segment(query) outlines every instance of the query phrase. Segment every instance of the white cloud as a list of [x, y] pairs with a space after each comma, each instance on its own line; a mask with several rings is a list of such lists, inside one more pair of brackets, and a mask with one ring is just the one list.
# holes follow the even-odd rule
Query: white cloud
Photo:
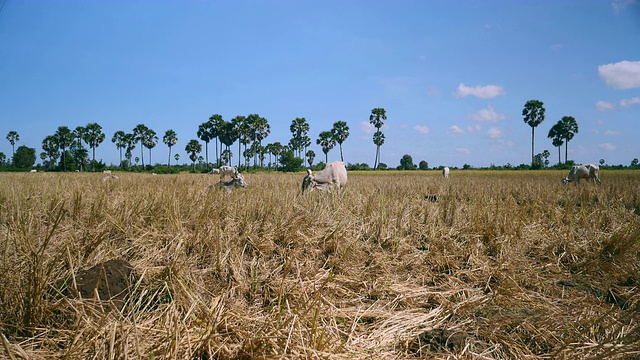
[[599, 147], [606, 151], [610, 151], [615, 150], [615, 146], [613, 144], [607, 143], [601, 143], [603, 144], [599, 144]]
[[611, 3], [614, 13], [617, 15], [627, 7], [630, 5], [634, 4], [638, 1], [634, 0], [615, 0]]
[[610, 87], [618, 90], [636, 88], [640, 87], [640, 61], [622, 61], [620, 62], [611, 64], [607, 64], [598, 66], [598, 73], [600, 78]]
[[470, 115], [473, 120], [481, 122], [489, 122], [493, 123], [501, 121], [506, 119], [506, 115], [496, 113], [492, 106], [488, 106], [486, 109], [482, 109], [477, 112]]
[[487, 135], [491, 138], [496, 139], [502, 138], [504, 135], [504, 133], [502, 129], [496, 127], [492, 127], [487, 131]]
[[474, 132], [479, 131], [483, 128], [478, 124], [474, 124], [466, 127], [467, 132]]
[[603, 133], [606, 135], [621, 135], [624, 133], [621, 131], [607, 130]]
[[370, 123], [365, 121], [361, 121], [360, 124], [361, 131], [362, 131], [366, 134], [373, 134], [376, 130], [375, 126], [374, 126]]
[[447, 129], [447, 133], [452, 134], [450, 135], [462, 134], [465, 132], [459, 127], [455, 125], [452, 126]]
[[456, 152], [464, 154], [470, 154], [470, 150], [467, 148], [455, 148]]
[[603, 111], [615, 109], [615, 104], [605, 101], [601, 100], [596, 103], [596, 108], [601, 111]]
[[629, 99], [622, 99], [620, 102], [620, 106], [623, 107], [628, 107], [635, 104], [640, 104], [640, 97], [633, 97]]
[[425, 126], [417, 125], [413, 127], [413, 129], [421, 133], [425, 134], [429, 134], [430, 132], [430, 128]]
[[489, 99], [501, 95], [506, 95], [502, 87], [494, 85], [480, 86], [472, 87], [468, 87], [461, 83], [458, 87], [457, 91], [454, 94], [455, 97], [465, 97], [471, 95], [484, 99]]

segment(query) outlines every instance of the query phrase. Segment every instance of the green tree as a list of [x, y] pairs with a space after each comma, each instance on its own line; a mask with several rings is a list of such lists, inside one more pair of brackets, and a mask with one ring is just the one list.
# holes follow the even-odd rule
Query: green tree
[[180, 155], [178, 154], [176, 154], [175, 153], [174, 158], [176, 162], [177, 164], [180, 158]]
[[235, 126], [232, 119], [232, 122], [223, 121], [220, 125], [219, 130], [219, 134], [220, 142], [225, 145], [227, 150], [226, 157], [223, 158], [223, 163], [226, 164], [231, 165], [231, 162], [233, 154], [230, 149], [231, 145], [237, 140], [237, 133], [235, 130]]
[[[270, 133], [271, 128], [266, 118], [261, 117], [257, 114], [251, 114], [247, 117], [249, 120], [250, 127], [249, 131], [251, 140], [259, 145], [255, 150], [259, 150], [262, 146], [262, 142]], [[254, 167], [256, 164], [255, 155], [261, 155], [261, 151], [254, 151]], [[262, 160], [260, 164], [261, 168], [263, 165]]]
[[295, 156], [292, 150], [286, 150], [281, 153], [280, 158], [281, 167], [281, 171], [288, 172], [296, 172], [302, 170], [302, 165], [304, 160]]
[[24, 145], [18, 147], [18, 148], [14, 155], [13, 162], [15, 167], [23, 169], [27, 169], [31, 168], [35, 164], [36, 158], [36, 152], [35, 148], [30, 148]]
[[279, 161], [279, 156], [281, 153], [283, 149], [283, 145], [279, 142], [274, 142], [276, 143], [273, 143], [270, 150], [273, 155], [274, 155], [275, 159], [275, 168], [277, 171], [278, 167]]
[[[375, 145], [376, 145], [378, 149], [384, 144], [385, 140], [385, 136], [381, 131], [377, 131], [373, 136], [373, 141]], [[376, 160], [376, 164], [378, 165], [374, 165], [374, 170], [380, 168], [380, 162], [379, 164], [380, 159], [379, 154], [379, 150], [377, 151]]]
[[305, 118], [297, 118], [291, 121], [290, 130], [292, 134], [292, 138], [290, 141], [292, 148], [291, 150], [297, 153], [299, 158], [302, 158], [302, 152], [305, 147], [305, 139], [310, 129], [309, 125]]
[[600, 159], [599, 162], [600, 166], [603, 166], [605, 164], [605, 160], [604, 159]]
[[141, 150], [141, 158], [143, 169], [144, 167], [144, 158], [143, 154], [144, 142], [146, 138], [149, 128], [143, 124], [139, 124], [133, 129], [133, 133], [135, 137], [136, 142], [140, 142]]
[[66, 150], [71, 144], [74, 140], [75, 136], [67, 126], [60, 126], [54, 135], [57, 147], [61, 150], [62, 154], [61, 159], [63, 171], [66, 171]]
[[412, 157], [408, 154], [404, 154], [400, 160], [399, 170], [414, 170], [418, 167], [413, 163], [413, 161]]
[[544, 121], [545, 117], [545, 109], [542, 102], [538, 100], [530, 100], [525, 103], [522, 113], [524, 117], [524, 122], [530, 126], [532, 130], [532, 164], [534, 159], [534, 139], [535, 137], [534, 130], [538, 125]]
[[325, 163], [328, 163], [328, 153], [335, 145], [335, 141], [334, 139], [331, 131], [323, 131], [319, 134], [319, 138], [316, 140], [316, 144], [321, 146], [322, 150], [325, 155]]
[[246, 151], [246, 145], [248, 142], [248, 132], [249, 126], [246, 117], [239, 115], [230, 120], [232, 125], [231, 130], [233, 133], [233, 137], [234, 141], [238, 139], [238, 168], [240, 168], [242, 155], [243, 153], [241, 147], [244, 143]]
[[209, 170], [208, 151], [208, 144], [213, 138], [213, 121], [209, 120], [199, 125], [197, 133], [198, 138], [205, 143], [205, 157], [207, 165], [207, 171]]
[[316, 155], [314, 151], [312, 150], [308, 150], [305, 155], [306, 155], [307, 160], [310, 168], [311, 166], [312, 168], [313, 162], [314, 160]]
[[0, 152], [0, 166], [1, 166], [5, 165], [6, 159], [6, 155], [2, 152]]
[[342, 121], [338, 121], [334, 123], [331, 131], [333, 139], [339, 144], [340, 154], [341, 161], [344, 161], [343, 156], [342, 143], [348, 138], [349, 134], [349, 128], [346, 122]]
[[[125, 155], [126, 160], [127, 158], [128, 166], [130, 167], [132, 166], [131, 162], [132, 156], [132, 152], [135, 148], [137, 143], [137, 139], [135, 134], [131, 133], [126, 133], [124, 138], [125, 148], [126, 146]], [[138, 160], [136, 160], [137, 164]]]
[[49, 170], [55, 164], [57, 160], [60, 155], [59, 152], [59, 148], [57, 144], [56, 137], [51, 135], [45, 137], [45, 138], [42, 142], [42, 148], [49, 158], [50, 159], [49, 164]]
[[151, 151], [157, 144], [159, 139], [155, 131], [149, 128], [145, 134], [143, 143], [144, 147], [148, 148], [149, 150], [149, 165], [152, 165], [151, 155]]
[[552, 143], [554, 147], [557, 147], [558, 151], [558, 164], [561, 164], [561, 157], [560, 148], [564, 143], [563, 138], [563, 134], [562, 125], [561, 121], [558, 121], [557, 123], [553, 125], [549, 131], [548, 136], [548, 138], [552, 139]]
[[194, 172], [195, 170], [195, 163], [198, 158], [198, 154], [202, 151], [202, 145], [195, 139], [193, 139], [189, 141], [185, 147], [185, 151], [190, 154], [189, 157], [192, 162], [192, 166]]
[[171, 151], [172, 146], [173, 146], [178, 142], [178, 138], [176, 133], [174, 130], [170, 129], [166, 131], [164, 136], [163, 137], [163, 143], [167, 145], [169, 149], [168, 165], [166, 166], [170, 167]]
[[380, 148], [384, 143], [384, 136], [380, 130], [386, 120], [387, 120], [386, 111], [384, 108], [373, 108], [369, 120], [372, 125], [376, 128], [376, 132], [373, 137], [374, 144], [376, 145], [376, 155], [374, 163], [374, 169], [378, 169], [378, 163], [380, 160]]
[[15, 155], [15, 145], [18, 140], [19, 142], [19, 134], [15, 131], [9, 131], [9, 132], [6, 137], [7, 141], [8, 140], [12, 146], [12, 160]]
[[578, 133], [578, 126], [577, 122], [574, 117], [568, 116], [563, 116], [560, 121], [562, 130], [562, 136], [565, 141], [565, 162], [567, 162], [568, 156], [568, 144], [571, 139]]
[[90, 123], [85, 127], [84, 138], [85, 142], [87, 143], [92, 151], [92, 171], [95, 171], [95, 149], [103, 142], [105, 138], [105, 134], [102, 132], [102, 128], [99, 124], [95, 123]]
[[213, 114], [209, 119], [209, 121], [211, 124], [211, 136], [215, 139], [216, 161], [216, 166], [218, 167], [220, 166], [220, 162], [218, 148], [218, 139], [221, 127], [224, 121], [221, 115], [217, 114]]
[[122, 167], [122, 149], [127, 147], [126, 146], [126, 135], [124, 131], [120, 130], [115, 132], [113, 136], [111, 141], [114, 143], [119, 151], [119, 161], [120, 167]]
[[428, 162], [424, 160], [420, 161], [419, 165], [419, 169], [422, 170], [428, 170], [429, 166], [428, 167]]

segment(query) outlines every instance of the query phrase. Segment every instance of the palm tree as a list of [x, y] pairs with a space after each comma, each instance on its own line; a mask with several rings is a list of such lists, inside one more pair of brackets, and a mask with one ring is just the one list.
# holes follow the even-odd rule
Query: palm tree
[[542, 102], [538, 100], [528, 100], [525, 104], [522, 114], [524, 117], [524, 122], [531, 126], [532, 132], [532, 164], [534, 159], [534, 130], [538, 125], [544, 121], [545, 117], [545, 109]]
[[376, 150], [376, 155], [374, 163], [374, 169], [378, 168], [380, 157], [380, 147], [384, 142], [384, 136], [379, 129], [384, 125], [384, 123], [387, 119], [386, 112], [384, 108], [373, 108], [369, 120], [370, 122], [377, 130], [373, 137], [374, 143], [377, 147]]
[[280, 142], [276, 142], [272, 144], [271, 148], [271, 152], [275, 157], [275, 168], [277, 171], [279, 160], [279, 156], [283, 149], [283, 147], [281, 143]]
[[6, 155], [2, 152], [0, 152], [0, 165], [4, 165], [6, 160]]
[[102, 133], [102, 128], [99, 124], [95, 123], [90, 123], [85, 127], [84, 138], [85, 142], [87, 143], [92, 150], [92, 171], [95, 171], [95, 149], [103, 142], [106, 134]]
[[310, 168], [312, 165], [316, 155], [314, 151], [312, 150], [308, 150], [305, 154], [306, 157]]
[[65, 153], [67, 148], [71, 145], [75, 138], [74, 134], [71, 131], [67, 126], [60, 126], [54, 135], [56, 144], [59, 150], [60, 148], [62, 152], [61, 162], [63, 166], [63, 171], [66, 171], [66, 157]]
[[119, 152], [120, 167], [122, 167], [122, 149], [126, 147], [126, 135], [124, 131], [120, 130], [115, 132], [113, 136], [111, 141], [115, 144]]
[[168, 146], [169, 150], [168, 167], [170, 167], [171, 151], [172, 146], [174, 146], [178, 141], [177, 135], [175, 131], [171, 129], [166, 131], [164, 136], [163, 137], [163, 142]]
[[212, 129], [213, 125], [210, 120], [199, 125], [197, 135], [199, 139], [205, 142], [205, 157], [207, 165], [207, 171], [209, 170], [208, 151], [208, 145], [209, 141], [213, 138]]
[[151, 155], [151, 151], [157, 144], [159, 139], [155, 131], [149, 128], [146, 133], [144, 137], [143, 145], [147, 148], [149, 149], [149, 165], [152, 165]]
[[[379, 131], [373, 134], [373, 141], [374, 143], [378, 148], [384, 144], [385, 140], [385, 135], [381, 132]], [[379, 152], [378, 153], [376, 157], [376, 162], [377, 166], [378, 167], [374, 166], [374, 169], [379, 168], [380, 159]]]
[[221, 115], [217, 114], [213, 114], [209, 119], [209, 121], [211, 124], [211, 136], [215, 139], [216, 155], [216, 164], [218, 168], [220, 165], [219, 155], [218, 150], [218, 139], [221, 126], [224, 120], [223, 119]]
[[232, 122], [222, 121], [219, 125], [219, 134], [220, 142], [226, 146], [225, 154], [221, 154], [222, 162], [229, 165], [233, 154], [230, 150], [230, 146], [237, 140], [237, 134], [235, 130], [235, 126], [232, 119]]
[[246, 143], [248, 142], [247, 137], [247, 122], [246, 117], [239, 115], [231, 119], [232, 128], [231, 128], [234, 135], [234, 141], [238, 139], [238, 168], [240, 168], [242, 155], [241, 145], [245, 143], [245, 151], [246, 149]]
[[197, 154], [201, 152], [202, 150], [202, 145], [195, 139], [191, 139], [188, 143], [185, 148], [186, 153], [190, 153], [189, 158], [191, 159], [192, 163], [193, 171], [195, 171], [195, 163], [198, 158]]
[[290, 130], [292, 134], [292, 138], [290, 142], [292, 146], [292, 150], [297, 152], [299, 158], [302, 158], [302, 149], [304, 149], [305, 139], [310, 128], [310, 127], [305, 118], [297, 118], [291, 121]]
[[339, 144], [341, 161], [344, 161], [343, 157], [342, 144], [349, 136], [349, 128], [346, 122], [342, 121], [338, 121], [333, 124], [333, 127], [331, 131], [333, 139]]
[[568, 148], [568, 143], [574, 136], [574, 135], [578, 133], [578, 126], [577, 122], [574, 117], [568, 116], [563, 116], [560, 121], [562, 130], [562, 137], [565, 141], [565, 163], [567, 162]]
[[148, 127], [143, 124], [139, 124], [133, 129], [133, 133], [135, 137], [136, 142], [140, 141], [141, 149], [141, 156], [142, 166], [144, 169], [144, 164], [143, 149], [144, 145], [143, 142], [145, 141], [146, 135], [148, 131]]
[[[266, 118], [261, 117], [257, 114], [253, 114], [248, 116], [250, 117], [254, 116], [250, 122], [251, 126], [251, 137], [253, 141], [258, 143], [261, 148], [262, 146], [262, 142], [270, 133], [271, 128]], [[263, 166], [262, 160], [259, 166]], [[256, 161], [254, 160], [254, 166]]]
[[548, 136], [548, 138], [552, 139], [552, 142], [553, 146], [558, 148], [558, 155], [559, 159], [558, 164], [561, 164], [561, 162], [560, 147], [564, 144], [562, 130], [562, 124], [559, 120], [555, 125], [553, 125], [549, 131]]
[[178, 160], [179, 162], [180, 156], [179, 154], [175, 154], [174, 157], [174, 158], [177, 164]]
[[15, 155], [15, 144], [18, 140], [19, 142], [19, 134], [15, 131], [9, 131], [9, 132], [6, 137], [7, 140], [11, 143], [12, 147], [12, 162]]
[[59, 149], [56, 141], [56, 137], [48, 134], [42, 142], [42, 148], [47, 155], [50, 159], [49, 166], [49, 170], [51, 167], [57, 160], [59, 155], [58, 151]]
[[319, 134], [319, 138], [316, 140], [316, 144], [321, 146], [322, 150], [325, 155], [325, 164], [328, 163], [328, 152], [334, 147], [336, 142], [332, 135], [332, 131], [323, 131]]
[[[127, 133], [124, 137], [124, 143], [126, 148], [125, 155], [125, 156], [128, 161], [128, 164], [130, 168], [131, 166], [132, 152], [135, 148], [137, 143], [137, 138], [135, 134], [131, 133]], [[137, 164], [137, 159], [136, 162]]]

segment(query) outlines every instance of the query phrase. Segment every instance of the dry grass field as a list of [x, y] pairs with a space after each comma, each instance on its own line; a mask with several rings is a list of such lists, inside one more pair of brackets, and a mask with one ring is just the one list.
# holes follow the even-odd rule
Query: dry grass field
[[229, 193], [206, 189], [218, 176], [199, 174], [159, 175], [121, 173], [118, 179], [103, 181], [103, 174], [75, 173], [0, 174], [0, 357], [15, 359], [399, 359], [422, 358], [445, 359], [640, 359], [640, 171], [601, 171], [602, 184], [561, 185], [566, 171], [454, 171], [447, 181], [436, 171], [388, 172], [350, 172], [348, 186], [341, 193], [300, 195], [302, 174], [244, 174], [250, 187]]

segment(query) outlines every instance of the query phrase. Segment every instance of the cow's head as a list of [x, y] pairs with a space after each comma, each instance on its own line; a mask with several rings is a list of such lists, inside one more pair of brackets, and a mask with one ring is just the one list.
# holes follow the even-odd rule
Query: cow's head
[[244, 188], [248, 187], [248, 183], [245, 180], [242, 174], [238, 173], [236, 177], [237, 178], [232, 179], [234, 186], [238, 187], [242, 187]]
[[302, 192], [304, 195], [307, 191], [311, 191], [313, 190], [316, 183], [315, 178], [310, 169], [307, 169], [307, 174], [304, 178], [302, 184]]

